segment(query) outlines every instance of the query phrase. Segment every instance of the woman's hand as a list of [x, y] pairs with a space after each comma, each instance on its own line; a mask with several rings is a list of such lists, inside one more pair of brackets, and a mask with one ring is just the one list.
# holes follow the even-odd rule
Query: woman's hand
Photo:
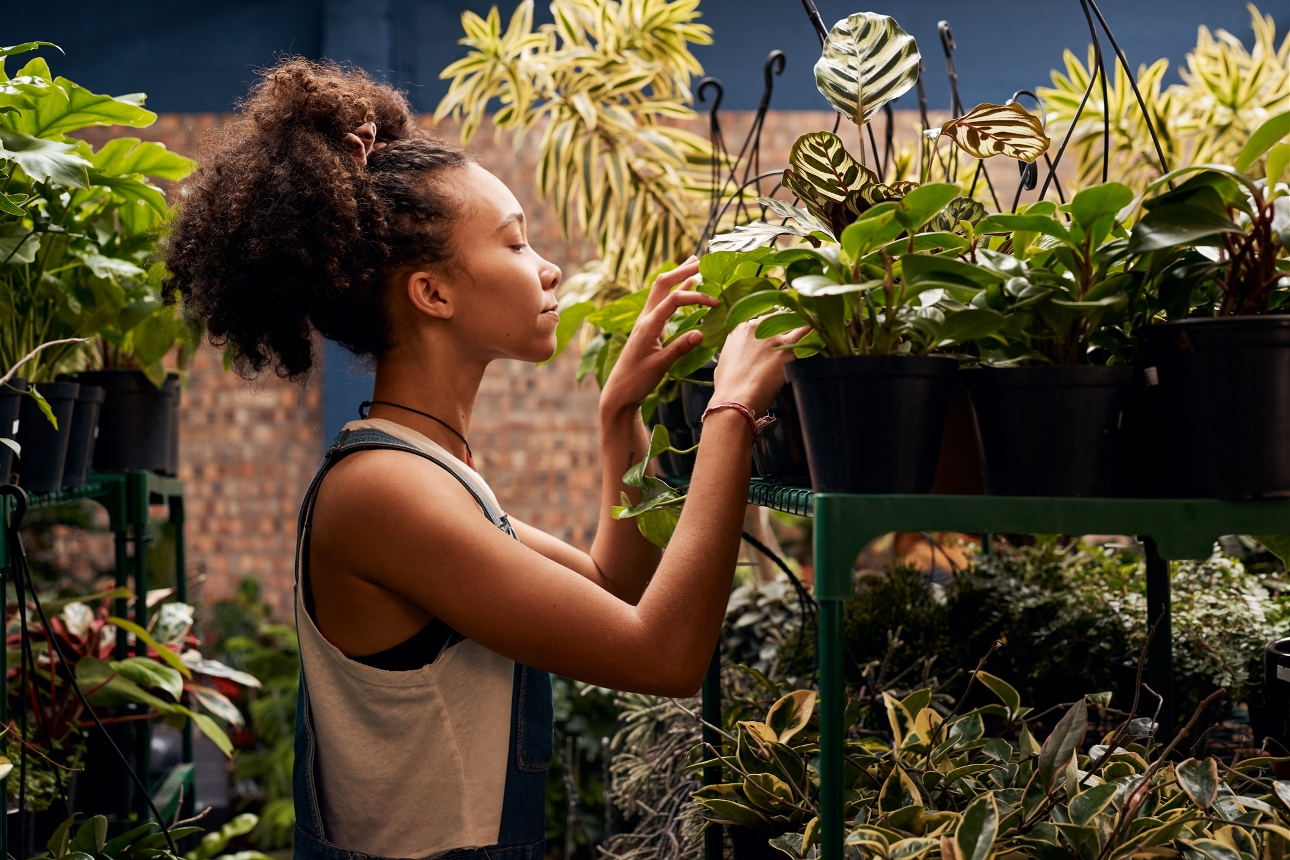
[[714, 393], [711, 402], [733, 401], [745, 406], [757, 414], [765, 413], [785, 382], [784, 366], [796, 358], [789, 347], [811, 330], [806, 327], [760, 341], [755, 336], [756, 325], [762, 320], [754, 319], [738, 326], [727, 336], [714, 376]]
[[678, 267], [659, 276], [651, 287], [646, 303], [601, 393], [601, 408], [616, 411], [636, 408], [650, 395], [673, 363], [699, 345], [703, 336], [698, 330], [685, 333], [664, 347], [663, 342], [666, 324], [675, 311], [683, 305], [717, 306], [720, 300], [705, 294], [694, 292], [694, 276], [698, 270], [698, 258], [692, 257]]

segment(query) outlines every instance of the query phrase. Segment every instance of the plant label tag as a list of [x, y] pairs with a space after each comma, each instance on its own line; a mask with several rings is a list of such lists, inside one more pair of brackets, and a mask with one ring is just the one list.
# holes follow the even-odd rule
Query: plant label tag
[[1144, 374], [1145, 384], [1148, 386], [1154, 386], [1158, 385], [1158, 370], [1155, 366], [1144, 368]]
[[93, 439], [97, 440], [99, 436], [99, 432], [100, 428], [96, 424], [93, 431]]
[[1286, 681], [1290, 681], [1290, 667], [1278, 665], [1276, 669], [1276, 675], [1278, 680]]
[[19, 431], [19, 427], [20, 419], [14, 419], [12, 427], [12, 433], [16, 435]]

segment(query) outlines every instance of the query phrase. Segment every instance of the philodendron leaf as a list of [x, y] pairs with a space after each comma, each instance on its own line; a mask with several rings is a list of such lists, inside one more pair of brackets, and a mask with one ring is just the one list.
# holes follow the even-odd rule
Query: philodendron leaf
[[1074, 752], [1082, 742], [1087, 730], [1087, 705], [1082, 696], [1079, 701], [1069, 709], [1045, 740], [1041, 748], [1039, 758], [1039, 772], [1044, 791], [1051, 791], [1057, 775], [1063, 771]]
[[767, 713], [765, 722], [776, 735], [779, 743], [786, 743], [808, 724], [816, 702], [816, 692], [809, 690], [797, 690], [779, 699]]
[[63, 185], [81, 188], [89, 188], [88, 168], [91, 163], [75, 152], [75, 145], [54, 140], [46, 140], [21, 132], [0, 127], [0, 161], [12, 160], [32, 179], [38, 181], [50, 180]]
[[997, 835], [999, 820], [997, 804], [993, 792], [986, 792], [973, 800], [964, 811], [963, 816], [955, 832], [953, 842], [960, 860], [987, 860], [993, 851], [995, 839]]
[[815, 65], [817, 88], [835, 109], [858, 125], [867, 122], [886, 104], [909, 90], [917, 82], [921, 58], [915, 40], [890, 17], [870, 12], [859, 12], [839, 21], [826, 36], [820, 60]]
[[962, 117], [944, 122], [939, 133], [948, 136], [963, 150], [974, 157], [982, 159], [1002, 155], [1028, 163], [1033, 162], [1048, 150], [1050, 142], [1039, 119], [1014, 101], [1006, 105], [981, 104]]
[[1192, 801], [1203, 810], [1207, 810], [1214, 802], [1217, 796], [1219, 781], [1217, 762], [1212, 757], [1199, 760], [1192, 758], [1178, 764], [1175, 769], [1175, 775], [1180, 786]]

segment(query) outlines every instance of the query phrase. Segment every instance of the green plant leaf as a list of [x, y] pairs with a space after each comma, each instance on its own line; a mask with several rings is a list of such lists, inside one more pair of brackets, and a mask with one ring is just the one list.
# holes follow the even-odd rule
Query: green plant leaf
[[780, 743], [786, 744], [807, 725], [813, 712], [816, 700], [816, 692], [809, 690], [797, 690], [782, 697], [770, 708], [766, 715], [765, 722], [777, 736]]
[[613, 301], [587, 316], [585, 320], [588, 324], [608, 332], [620, 331], [629, 332], [642, 311], [648, 299], [648, 290], [641, 290], [627, 295]]
[[687, 378], [710, 361], [715, 356], [717, 348], [700, 345], [681, 357], [669, 368], [668, 373], [672, 378], [683, 379]]
[[101, 853], [105, 844], [108, 827], [108, 822], [106, 817], [102, 815], [95, 815], [83, 824], [69, 842], [68, 848], [69, 852], [81, 852], [92, 855]]
[[0, 126], [0, 160], [12, 160], [32, 179], [38, 181], [50, 180], [63, 185], [79, 188], [90, 188], [88, 169], [91, 163], [75, 151], [75, 145], [54, 140], [47, 140]]
[[1059, 721], [1041, 747], [1039, 758], [1039, 771], [1044, 791], [1052, 791], [1056, 776], [1064, 770], [1073, 753], [1082, 742], [1087, 730], [1087, 705], [1082, 696]]
[[175, 652], [156, 642], [148, 632], [133, 621], [109, 615], [108, 622], [133, 634], [147, 645], [158, 653], [159, 657], [186, 678], [191, 678], [191, 673], [189, 669]]
[[1192, 758], [1178, 764], [1175, 768], [1175, 775], [1180, 786], [1196, 806], [1203, 810], [1208, 810], [1213, 804], [1218, 794], [1219, 778], [1216, 760], [1211, 757], [1199, 760]]
[[960, 195], [959, 185], [947, 183], [932, 183], [917, 187], [901, 198], [893, 212], [896, 219], [901, 222], [908, 232], [915, 232], [943, 210], [952, 200]]
[[198, 167], [196, 162], [169, 150], [161, 142], [142, 142], [139, 138], [121, 137], [109, 141], [89, 158], [95, 169], [106, 175], [142, 174], [172, 181], [182, 180]]
[[1076, 194], [1070, 205], [1070, 211], [1074, 220], [1086, 233], [1090, 233], [1097, 222], [1103, 217], [1116, 215], [1134, 199], [1134, 193], [1126, 186], [1115, 181], [1085, 189]]
[[9, 438], [0, 438], [0, 444], [2, 444], [9, 448], [17, 458], [21, 459], [21, 446], [16, 440]]
[[1111, 803], [1117, 792], [1118, 786], [1113, 783], [1106, 783], [1088, 789], [1075, 797], [1069, 804], [1069, 812], [1072, 822], [1082, 826], [1087, 825]]
[[1239, 171], [1245, 172], [1256, 160], [1284, 138], [1290, 135], [1290, 111], [1271, 117], [1259, 126], [1252, 134], [1238, 156], [1233, 166]]
[[884, 812], [893, 812], [912, 805], [922, 806], [921, 795], [913, 781], [898, 764], [893, 766], [892, 771], [884, 782], [878, 794], [878, 810]]
[[42, 415], [48, 420], [55, 430], [59, 429], [57, 419], [46, 399], [35, 386], [31, 386], [25, 393], [32, 397]]
[[965, 286], [977, 291], [1000, 284], [1005, 280], [1004, 276], [981, 266], [977, 266], [962, 262], [956, 259], [926, 255], [907, 255], [901, 258], [902, 273], [906, 283], [927, 282]]
[[847, 152], [841, 138], [829, 132], [819, 131], [802, 135], [795, 141], [790, 151], [789, 162], [799, 179], [804, 180], [817, 195], [835, 203], [844, 203], [850, 193], [876, 181], [876, 176], [865, 168]]
[[233, 745], [227, 735], [214, 719], [208, 715], [195, 712], [182, 706], [175, 706], [175, 711], [189, 717], [202, 733], [215, 744], [227, 757], [232, 758], [233, 752]]
[[874, 215], [872, 211], [846, 227], [843, 231], [840, 243], [843, 250], [851, 260], [863, 257], [875, 249], [895, 239], [902, 232], [903, 226], [896, 218], [895, 212], [889, 210]]
[[1266, 165], [1266, 176], [1269, 187], [1276, 185], [1281, 179], [1290, 160], [1290, 144], [1279, 144], [1272, 147], [1268, 153]]
[[133, 829], [105, 843], [102, 851], [103, 857], [115, 858], [140, 838], [154, 829], [156, 825], [152, 822], [148, 822]]
[[175, 669], [145, 657], [131, 657], [121, 661], [109, 661], [108, 665], [122, 676], [144, 687], [158, 687], [169, 693], [178, 701], [183, 694], [183, 678]]
[[987, 308], [968, 308], [960, 310], [948, 312], [937, 336], [940, 344], [949, 345], [973, 341], [987, 336], [995, 332], [1006, 318], [998, 312]]
[[52, 856], [57, 860], [67, 853], [70, 840], [70, 832], [78, 815], [74, 814], [60, 823], [51, 836], [46, 845]]
[[26, 215], [26, 211], [22, 208], [22, 204], [29, 198], [27, 194], [16, 194], [10, 195], [4, 194], [0, 194], [0, 212], [22, 218]]
[[810, 324], [795, 312], [786, 312], [767, 317], [758, 324], [755, 334], [758, 339], [768, 339], [806, 326]]
[[1178, 839], [1180, 843], [1205, 857], [1209, 860], [1243, 860], [1240, 853], [1232, 847], [1218, 840], [1201, 838], [1203, 839]]
[[954, 842], [959, 860], [986, 860], [992, 854], [998, 829], [999, 819], [997, 803], [993, 792], [986, 792], [975, 798], [964, 811], [954, 835]]
[[1267, 550], [1275, 555], [1282, 561], [1283, 565], [1290, 565], [1290, 534], [1286, 535], [1253, 535], [1249, 536], [1264, 546]]
[[946, 232], [957, 231], [961, 222], [967, 222], [973, 225], [980, 223], [987, 215], [987, 210], [980, 202], [968, 197], [957, 197], [948, 204], [943, 212], [937, 216], [936, 230]]
[[129, 703], [146, 704], [161, 713], [173, 713], [175, 706], [149, 693], [137, 684], [114, 671], [107, 663], [91, 656], [79, 658], [75, 666], [76, 678], [91, 703], [108, 707]]
[[858, 12], [836, 23], [825, 38], [821, 57], [815, 66], [817, 88], [837, 111], [858, 125], [866, 123], [886, 104], [909, 90], [917, 81], [921, 57], [914, 39], [890, 17], [869, 12]]
[[1027, 214], [1015, 215], [1005, 213], [990, 216], [981, 221], [978, 227], [978, 233], [1003, 233], [1021, 231], [1042, 233], [1056, 238], [1069, 245], [1074, 243], [1068, 231], [1060, 222], [1048, 216]]
[[1028, 163], [1033, 162], [1049, 148], [1050, 142], [1039, 119], [1015, 101], [1006, 105], [980, 104], [961, 117], [947, 121], [941, 126], [940, 133], [951, 138], [964, 151], [976, 158], [981, 159], [1002, 155]]
[[1004, 680], [984, 671], [975, 671], [974, 675], [977, 680], [989, 689], [1001, 700], [1008, 711], [1010, 717], [1015, 719], [1016, 715], [1020, 714], [1022, 708], [1020, 695], [1014, 687]]
[[137, 127], [149, 126], [156, 121], [156, 114], [143, 108], [144, 94], [133, 94], [116, 97], [96, 94], [65, 78], [59, 77], [43, 91], [34, 111], [26, 111], [14, 120], [14, 128], [38, 137], [51, 137], [91, 126], [122, 125]]
[[555, 350], [551, 357], [541, 362], [537, 366], [542, 366], [552, 361], [562, 353], [586, 318], [597, 310], [593, 301], [582, 301], [561, 310], [556, 332], [557, 341]]
[[1181, 203], [1153, 208], [1134, 226], [1127, 251], [1135, 255], [1189, 244], [1224, 233], [1242, 233], [1241, 228], [1229, 219], [1217, 214], [1208, 208], [1185, 203]]
[[777, 290], [763, 290], [748, 295], [734, 303], [727, 315], [725, 325], [728, 332], [744, 322], [763, 315], [775, 308], [784, 306], [783, 295]]

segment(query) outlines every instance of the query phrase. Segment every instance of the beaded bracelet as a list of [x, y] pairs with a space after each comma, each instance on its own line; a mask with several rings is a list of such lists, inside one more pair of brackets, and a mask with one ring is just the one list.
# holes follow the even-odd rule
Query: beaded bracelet
[[760, 418], [756, 418], [753, 412], [745, 406], [739, 403], [731, 401], [724, 401], [710, 404], [701, 416], [701, 423], [713, 412], [723, 409], [731, 409], [742, 415], [749, 424], [754, 440], [763, 429], [776, 421], [776, 416], [769, 413]]

